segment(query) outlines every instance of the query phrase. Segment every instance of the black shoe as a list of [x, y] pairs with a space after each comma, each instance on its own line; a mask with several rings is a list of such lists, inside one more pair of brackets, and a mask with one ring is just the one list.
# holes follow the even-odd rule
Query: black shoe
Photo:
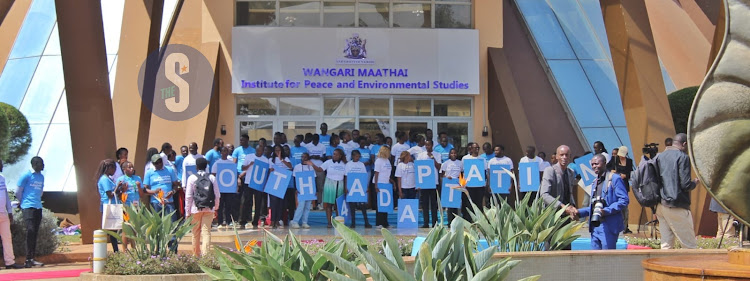
[[24, 265], [19, 264], [15, 264], [15, 263], [11, 265], [6, 265], [6, 269], [20, 269], [24, 268]]
[[419, 228], [429, 228], [429, 225], [423, 225]]
[[632, 231], [628, 229], [624, 229], [626, 230], [622, 233], [625, 234], [632, 234]]
[[38, 262], [33, 259], [28, 259], [27, 261], [26, 259], [25, 267], [28, 268], [34, 267], [36, 266], [40, 267], [44, 266], [44, 264], [40, 262]]
[[372, 228], [372, 225], [368, 224], [367, 224], [366, 223], [365, 228], [369, 228], [367, 229]]
[[245, 228], [245, 224], [240, 224], [237, 228], [237, 230], [244, 230]]
[[355, 224], [351, 224], [350, 223], [349, 228], [353, 229], [357, 226]]

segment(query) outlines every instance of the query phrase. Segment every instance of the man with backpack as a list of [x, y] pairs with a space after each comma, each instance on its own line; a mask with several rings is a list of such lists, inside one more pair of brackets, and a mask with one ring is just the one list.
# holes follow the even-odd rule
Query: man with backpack
[[691, 165], [689, 157], [686, 153], [687, 147], [687, 134], [679, 133], [673, 139], [673, 144], [664, 151], [658, 155], [656, 162], [662, 183], [660, 195], [661, 200], [657, 207], [656, 213], [659, 223], [659, 230], [661, 234], [661, 249], [669, 249], [673, 248], [675, 235], [680, 241], [682, 248], [693, 249], [697, 247], [697, 242], [694, 231], [693, 220], [690, 208], [690, 193], [696, 186], [698, 179], [691, 179]]
[[191, 218], [195, 224], [192, 229], [192, 243], [194, 255], [199, 256], [202, 254], [207, 254], [211, 238], [211, 224], [216, 210], [218, 210], [220, 199], [220, 192], [214, 176], [205, 171], [208, 165], [208, 161], [204, 158], [195, 159], [198, 173], [189, 176], [187, 180], [186, 189], [186, 196], [185, 211], [186, 217]]

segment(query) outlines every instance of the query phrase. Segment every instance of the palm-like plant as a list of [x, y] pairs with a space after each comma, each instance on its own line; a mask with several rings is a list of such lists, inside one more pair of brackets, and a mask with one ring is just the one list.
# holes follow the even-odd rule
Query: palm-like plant
[[[182, 220], [172, 222], [172, 216], [174, 212], [166, 214], [163, 209], [159, 212], [155, 212], [147, 208], [139, 206], [127, 206], [123, 206], [125, 212], [122, 232], [127, 238], [135, 241], [135, 246], [129, 253], [138, 259], [143, 260], [147, 259], [153, 256], [162, 257], [167, 257], [170, 253], [171, 244], [174, 248], [184, 236], [189, 232], [194, 223], [182, 222]], [[116, 232], [106, 230], [104, 231], [121, 241], [121, 236]]]

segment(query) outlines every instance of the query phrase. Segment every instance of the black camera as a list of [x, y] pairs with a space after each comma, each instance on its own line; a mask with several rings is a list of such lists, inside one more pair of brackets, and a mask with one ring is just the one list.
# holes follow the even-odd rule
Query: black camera
[[592, 227], [598, 227], [601, 223], [601, 219], [603, 215], [602, 210], [606, 204], [605, 200], [599, 196], [596, 197], [591, 200], [594, 207], [593, 210], [591, 217], [591, 223]]
[[644, 144], [644, 146], [642, 150], [643, 155], [647, 157], [649, 159], [653, 159], [659, 151], [659, 147], [658, 149], [659, 144], [657, 143], [651, 143], [649, 144]]

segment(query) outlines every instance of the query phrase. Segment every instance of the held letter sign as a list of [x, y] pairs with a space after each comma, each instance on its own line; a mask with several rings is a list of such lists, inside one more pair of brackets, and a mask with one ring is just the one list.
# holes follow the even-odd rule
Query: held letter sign
[[[185, 174], [185, 179], [187, 179], [192, 175], [197, 174], [197, 166], [195, 165], [186, 165], [185, 167], [184, 176]], [[182, 183], [185, 184], [187, 183]]]
[[589, 186], [593, 183], [597, 176], [591, 167], [590, 161], [593, 157], [593, 153], [589, 153], [579, 158], [574, 162], [577, 172], [580, 174], [585, 186]]
[[377, 196], [378, 206], [378, 212], [390, 213], [394, 210], [393, 201], [393, 186], [389, 183], [379, 183], [378, 186], [379, 191]]
[[217, 172], [216, 177], [219, 187], [220, 193], [237, 193], [237, 173], [235, 164], [231, 163], [219, 163], [217, 167]]
[[269, 165], [267, 163], [259, 161], [255, 161], [253, 165], [248, 169], [248, 173], [250, 173], [250, 179], [248, 183], [249, 187], [259, 191], [263, 191], [269, 169]]
[[485, 160], [481, 159], [468, 159], [463, 161], [465, 177], [467, 182], [466, 187], [481, 187], [485, 186], [486, 182], [485, 175]]
[[353, 203], [356, 202], [367, 202], [367, 196], [366, 187], [368, 182], [368, 178], [367, 173], [351, 173], [347, 175], [347, 183], [346, 181], [347, 191], [348, 191], [346, 195], [347, 202]]
[[518, 178], [520, 188], [519, 191], [522, 192], [537, 192], [540, 184], [539, 171], [539, 164], [536, 162], [526, 162], [524, 163], [519, 163], [519, 180]]
[[351, 223], [351, 218], [350, 211], [348, 203], [345, 198], [345, 195], [341, 195], [343, 196], [339, 196], [336, 200], [338, 215], [344, 217], [345, 221], [347, 225]]
[[440, 197], [442, 207], [449, 208], [461, 208], [461, 199], [462, 201], [461, 191], [457, 189], [451, 188], [451, 186], [458, 186], [458, 179], [450, 179], [444, 178], [443, 181], [442, 191]]
[[398, 217], [397, 226], [400, 229], [417, 228], [418, 224], [418, 218], [417, 220], [418, 213], [418, 209], [419, 199], [399, 199]]
[[276, 197], [283, 199], [285, 196], [287, 188], [292, 177], [292, 171], [284, 169], [276, 169], [268, 175], [268, 180], [265, 186], [264, 192]]
[[436, 177], [437, 173], [435, 168], [435, 164], [434, 160], [419, 160], [415, 161], [416, 174], [416, 187], [422, 189], [436, 189]]
[[490, 186], [492, 193], [506, 194], [510, 194], [510, 190], [511, 180], [510, 175], [503, 169], [511, 170], [511, 166], [506, 164], [500, 165], [490, 165]]
[[294, 172], [298, 194], [298, 201], [300, 202], [316, 200], [316, 192], [315, 171], [304, 171], [300, 172]]

